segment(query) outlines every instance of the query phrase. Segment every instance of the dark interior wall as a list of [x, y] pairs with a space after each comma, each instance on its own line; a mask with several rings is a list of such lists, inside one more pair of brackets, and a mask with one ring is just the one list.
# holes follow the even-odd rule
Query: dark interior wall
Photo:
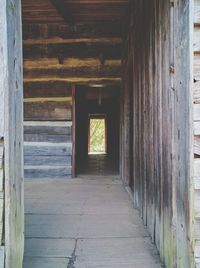
[[125, 183], [129, 182], [134, 194], [134, 201], [152, 236], [152, 241], [156, 243], [163, 261], [168, 268], [176, 267], [183, 268], [192, 267], [193, 257], [193, 251], [191, 203], [191, 183], [190, 179], [191, 149], [191, 135], [190, 131], [191, 117], [190, 107], [192, 103], [190, 67], [190, 2], [186, 0], [168, 1], [164, 0], [142, 1], [131, 1], [130, 12], [130, 19], [123, 60], [123, 89], [121, 99], [121, 158], [120, 162], [122, 179]]
[[[104, 98], [104, 93], [102, 96], [102, 102], [100, 106], [98, 103], [98, 94], [99, 96], [98, 90], [92, 88], [93, 92], [92, 97], [90, 97], [90, 91], [88, 95], [87, 89], [79, 88], [81, 89], [76, 90], [76, 153], [77, 163], [82, 163], [87, 158], [88, 152], [88, 132], [89, 122], [88, 118], [89, 114], [105, 114], [107, 122], [107, 153], [109, 157], [114, 159], [115, 161], [119, 162], [119, 112], [120, 114], [119, 105], [119, 88], [114, 89], [109, 96]], [[104, 90], [109, 90], [108, 88]]]

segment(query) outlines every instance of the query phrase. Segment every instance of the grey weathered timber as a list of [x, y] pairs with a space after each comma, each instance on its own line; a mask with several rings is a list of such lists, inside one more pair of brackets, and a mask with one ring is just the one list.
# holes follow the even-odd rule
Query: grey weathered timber
[[161, 265], [156, 247], [151, 242], [150, 237], [139, 216], [137, 211], [132, 207], [132, 203], [120, 180], [116, 177], [87, 177], [81, 178], [74, 178], [67, 181], [60, 180], [48, 181], [42, 180], [26, 182], [25, 196], [26, 220], [26, 230], [25, 251], [24, 268], [49, 267], [53, 268], [70, 267], [75, 267], [79, 268], [83, 267], [98, 268], [102, 267], [109, 268], [131, 268], [135, 267], [140, 268], [161, 268]]
[[40, 121], [24, 121], [24, 144], [25, 148], [24, 152], [25, 178], [30, 178], [34, 179], [43, 178], [70, 177], [72, 173], [72, 122]]
[[[192, 202], [193, 197], [192, 164], [193, 145], [192, 104], [192, 52], [192, 29], [193, 25], [192, 14], [192, 1], [156, 1], [131, 1], [130, 6], [130, 13], [129, 28], [123, 55], [123, 63], [125, 70], [123, 74], [122, 109], [121, 146], [121, 172], [122, 178], [126, 184], [128, 179], [133, 192], [134, 204], [139, 210], [140, 214], [149, 230], [153, 241], [159, 250], [161, 258], [167, 267], [187, 268], [194, 267], [193, 252], [194, 248]], [[198, 92], [196, 92], [196, 103], [194, 108], [195, 122], [200, 121], [199, 114]], [[198, 65], [196, 61], [196, 76], [199, 80]], [[130, 113], [126, 113], [128, 101], [130, 106]], [[129, 155], [130, 163], [127, 167], [127, 160], [123, 161]], [[196, 123], [196, 133], [199, 127]], [[128, 133], [124, 126], [129, 128]], [[132, 160], [130, 151], [132, 151]]]
[[5, 257], [4, 252], [4, 241], [3, 241], [5, 233], [4, 230], [4, 220], [5, 208], [4, 191], [4, 155], [4, 143], [2, 142], [0, 142], [0, 244], [1, 248], [0, 264], [0, 268], [2, 264], [3, 267]]
[[54, 164], [49, 166], [47, 165], [41, 164], [37, 166], [37, 165], [28, 166], [24, 166], [24, 174], [25, 178], [39, 179], [42, 178], [53, 178], [51, 179], [60, 178], [71, 177], [72, 172], [71, 163], [67, 163], [66, 167], [62, 165], [60, 166], [59, 164], [58, 166]]
[[199, 159], [200, 155], [200, 109], [199, 104], [200, 88], [199, 84], [200, 76], [200, 58], [199, 51], [200, 53], [199, 41], [200, 19], [199, 15], [200, 5], [200, 0], [194, 0], [194, 7], [193, 12], [194, 22], [193, 51], [193, 75], [194, 79], [193, 92], [193, 100], [194, 104], [193, 107], [194, 113], [193, 117], [194, 123], [194, 148], [195, 158], [193, 159], [194, 169], [194, 209], [193, 213], [195, 228], [194, 232], [195, 240], [194, 247], [195, 263], [197, 268], [200, 267], [200, 237], [199, 233], [200, 219], [200, 208], [199, 204], [200, 198], [199, 200], [200, 194], [200, 179], [199, 181], [200, 175], [200, 163]]
[[40, 122], [34, 121], [32, 122], [26, 121], [24, 123], [24, 134], [37, 134], [62, 135], [70, 135], [71, 133], [71, 129], [72, 123], [70, 122], [45, 122], [38, 121]]
[[[0, 136], [3, 134], [4, 144], [4, 153], [5, 191], [5, 211], [3, 220], [5, 231], [4, 235], [5, 243], [5, 268], [22, 268], [24, 245], [24, 224], [23, 173], [23, 90], [23, 84], [22, 49], [22, 35], [21, 12], [21, 1], [19, 0], [14, 1], [8, 0], [1, 1], [0, 20], [0, 60], [1, 64], [0, 75], [0, 108], [0, 120], [2, 124], [2, 115], [4, 118], [4, 126], [0, 125]], [[3, 267], [3, 248], [1, 251], [1, 267]], [[2, 113], [3, 105], [4, 107], [4, 113]], [[2, 96], [2, 86], [4, 93]], [[3, 199], [3, 196], [1, 196], [1, 203]], [[2, 218], [2, 213], [0, 217]]]
[[50, 155], [45, 156], [41, 155], [42, 156], [38, 155], [37, 156], [33, 155], [25, 155], [24, 157], [24, 161], [26, 164], [27, 165], [50, 165], [48, 166], [53, 165], [66, 166], [71, 166], [72, 164], [72, 162], [71, 155], [67, 156], [59, 156], [53, 155], [53, 157]]
[[42, 142], [38, 144], [37, 142], [25, 142], [24, 145], [24, 154], [28, 156], [28, 155], [39, 156], [67, 156], [71, 155], [72, 151], [72, 144], [70, 143], [58, 143], [60, 144], [52, 143], [48, 143]]
[[54, 135], [38, 134], [24, 134], [24, 140], [27, 142], [52, 142], [56, 143], [69, 142], [72, 140], [72, 136], [70, 135]]
[[0, 268], [4, 268], [5, 266], [5, 247], [0, 247]]
[[0, 13], [0, 56], [0, 71], [1, 75], [0, 84], [0, 140], [3, 136], [4, 138], [4, 116], [5, 118], [4, 111], [4, 94], [5, 90], [4, 85], [4, 81], [3, 77], [7, 76], [6, 75], [6, 71], [7, 55], [7, 43], [4, 37], [6, 37], [7, 33], [6, 24], [5, 26], [6, 20], [6, 14], [5, 10], [6, 6], [6, 1], [2, 2], [2, 7]]

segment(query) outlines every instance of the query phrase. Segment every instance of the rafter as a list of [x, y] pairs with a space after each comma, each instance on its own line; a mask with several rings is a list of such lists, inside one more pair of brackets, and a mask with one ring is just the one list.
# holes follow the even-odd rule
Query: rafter
[[50, 0], [50, 1], [60, 15], [65, 21], [68, 24], [72, 25], [74, 24], [74, 20], [73, 19], [72, 14], [69, 9], [69, 7], [65, 4], [63, 0]]

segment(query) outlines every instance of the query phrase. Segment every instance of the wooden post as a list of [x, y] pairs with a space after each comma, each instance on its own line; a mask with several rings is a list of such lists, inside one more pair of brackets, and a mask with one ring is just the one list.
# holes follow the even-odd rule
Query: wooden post
[[75, 92], [76, 88], [75, 90], [75, 85], [73, 85], [72, 88], [72, 177], [76, 177], [76, 103]]
[[[24, 219], [23, 176], [23, 79], [22, 75], [23, 71], [22, 64], [22, 42], [21, 9], [21, 1], [17, 0], [13, 1], [9, 0], [1, 0], [0, 19], [0, 136], [2, 140], [4, 161], [2, 161], [3, 165], [3, 174], [5, 174], [5, 218], [2, 220], [5, 228], [4, 232], [5, 240], [5, 268], [22, 268], [24, 244]], [[0, 266], [3, 267], [2, 258], [0, 258]]]

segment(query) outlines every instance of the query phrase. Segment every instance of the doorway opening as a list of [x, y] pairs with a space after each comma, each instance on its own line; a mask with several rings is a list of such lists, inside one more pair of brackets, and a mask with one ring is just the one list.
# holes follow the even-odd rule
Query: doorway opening
[[99, 155], [106, 154], [107, 152], [107, 142], [106, 144], [107, 136], [106, 116], [107, 115], [89, 115], [89, 119], [88, 138], [88, 154], [91, 155]]
[[[76, 101], [75, 110], [76, 117], [75, 120], [76, 124], [75, 135], [76, 151], [75, 153], [76, 157], [75, 161], [76, 171], [76, 175], [88, 174], [97, 175], [102, 175], [119, 174], [119, 131], [120, 97], [119, 99], [120, 91], [119, 87], [106, 87], [99, 89], [98, 88], [82, 86], [76, 86], [75, 103]], [[101, 95], [101, 101], [99, 101], [99, 95]], [[101, 94], [98, 92], [101, 91]]]

